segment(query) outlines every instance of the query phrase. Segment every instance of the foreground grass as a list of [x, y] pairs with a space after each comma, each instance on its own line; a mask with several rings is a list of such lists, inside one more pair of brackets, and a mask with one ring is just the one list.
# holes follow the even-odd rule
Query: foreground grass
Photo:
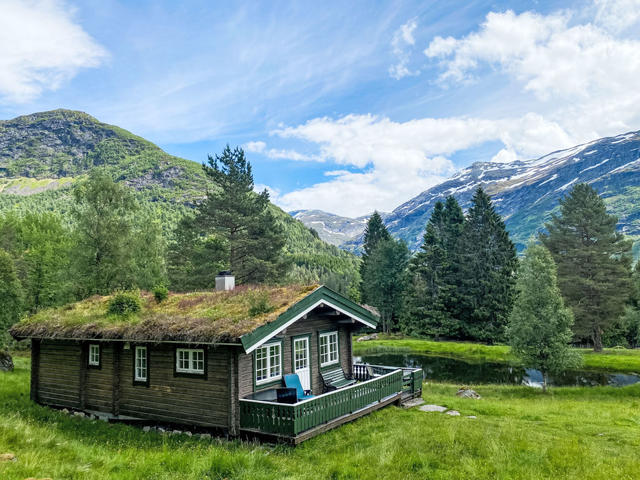
[[[556, 388], [550, 396], [528, 387], [480, 386], [475, 389], [484, 397], [480, 400], [455, 398], [456, 385], [432, 384], [425, 386], [424, 397], [427, 401], [460, 410], [461, 417], [389, 407], [311, 440], [296, 448], [219, 440], [208, 440], [143, 432], [138, 428], [70, 417], [55, 410], [33, 404], [28, 397], [28, 358], [16, 358], [16, 372], [0, 374], [0, 453], [11, 452], [18, 456], [18, 461], [0, 463], [0, 477], [4, 480], [50, 477], [54, 479], [317, 479], [495, 479], [538, 479], [543, 478], [620, 479], [638, 478], [640, 467], [640, 387]], [[478, 419], [468, 419], [465, 415], [476, 415]]]
[[[503, 345], [486, 345], [473, 343], [436, 341], [391, 337], [381, 337], [381, 339], [354, 343], [353, 354], [358, 355], [376, 353], [416, 353], [448, 356], [471, 361], [486, 362], [516, 363], [516, 358], [510, 353], [510, 347]], [[640, 350], [620, 349], [606, 349], [601, 353], [596, 353], [588, 349], [576, 349], [582, 356], [584, 368], [603, 369], [624, 372], [640, 372]]]

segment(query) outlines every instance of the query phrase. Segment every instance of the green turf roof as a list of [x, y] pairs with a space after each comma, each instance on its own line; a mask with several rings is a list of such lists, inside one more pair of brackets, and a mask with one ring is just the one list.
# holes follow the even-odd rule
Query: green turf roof
[[[111, 315], [107, 313], [110, 296], [94, 296], [88, 299], [61, 307], [42, 310], [13, 326], [10, 333], [16, 338], [81, 339], [104, 339], [140, 341], [175, 341], [211, 343], [238, 342], [241, 337], [277, 320], [281, 315], [316, 290], [318, 286], [287, 285], [278, 287], [256, 286], [241, 286], [226, 292], [207, 291], [179, 294], [170, 294], [167, 300], [157, 303], [151, 293], [142, 292], [142, 311], [127, 316]], [[250, 308], [266, 300], [271, 311], [253, 316], [249, 314]]]

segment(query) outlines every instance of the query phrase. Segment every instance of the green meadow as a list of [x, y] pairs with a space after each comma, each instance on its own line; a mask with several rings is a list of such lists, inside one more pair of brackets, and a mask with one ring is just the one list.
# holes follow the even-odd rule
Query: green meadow
[[640, 386], [624, 387], [554, 388], [547, 394], [529, 387], [484, 386], [473, 387], [483, 396], [480, 400], [462, 399], [455, 396], [458, 385], [427, 383], [422, 396], [426, 401], [459, 410], [461, 417], [390, 406], [295, 447], [144, 432], [137, 427], [72, 417], [56, 410], [36, 405], [29, 400], [29, 358], [17, 357], [15, 372], [0, 373], [0, 453], [14, 453], [18, 460], [0, 462], [0, 478], [7, 480], [32, 478], [72, 479], [455, 479], [538, 479], [542, 478], [631, 479], [640, 477]]

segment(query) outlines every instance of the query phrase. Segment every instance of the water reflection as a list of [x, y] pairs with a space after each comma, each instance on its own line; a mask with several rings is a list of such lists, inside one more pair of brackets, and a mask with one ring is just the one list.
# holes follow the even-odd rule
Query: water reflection
[[[526, 368], [500, 363], [485, 362], [481, 363], [470, 363], [462, 360], [439, 356], [412, 354], [371, 354], [353, 358], [358, 362], [365, 362], [370, 364], [415, 367], [423, 368], [425, 380], [430, 380], [463, 384], [501, 384], [526, 385], [538, 387], [542, 385], [542, 373], [535, 369]], [[640, 375], [588, 370], [569, 370], [560, 375], [550, 376], [548, 384], [558, 386], [625, 386], [640, 382]]]

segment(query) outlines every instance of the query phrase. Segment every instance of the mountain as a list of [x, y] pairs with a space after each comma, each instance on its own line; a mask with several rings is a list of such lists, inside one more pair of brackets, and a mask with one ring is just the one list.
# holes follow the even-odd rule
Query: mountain
[[[633, 238], [640, 238], [640, 131], [600, 139], [568, 149], [554, 152], [534, 160], [516, 161], [509, 163], [477, 162], [459, 172], [450, 179], [427, 190], [397, 208], [386, 218], [385, 223], [394, 236], [404, 239], [412, 249], [417, 249], [421, 243], [424, 229], [435, 203], [452, 194], [466, 210], [474, 191], [480, 184], [492, 198], [497, 210], [503, 217], [514, 242], [522, 249], [531, 237], [541, 229], [553, 212], [558, 212], [558, 200], [570, 191], [572, 185], [583, 182], [591, 184], [603, 197], [609, 212], [619, 216], [618, 229]], [[361, 237], [350, 244], [341, 246], [350, 249], [362, 242]]]
[[[321, 239], [333, 245], [339, 246], [352, 241], [356, 239], [363, 234], [365, 228], [370, 215], [367, 215], [356, 218], [343, 217], [338, 215], [318, 210], [299, 210], [290, 212], [290, 215], [304, 223], [307, 227], [312, 228], [317, 232]], [[380, 213], [383, 219], [389, 214], [386, 213]]]
[[[154, 210], [163, 222], [166, 235], [170, 237], [174, 226], [183, 214], [204, 198], [208, 182], [200, 164], [170, 155], [152, 143], [121, 128], [103, 123], [83, 112], [60, 109], [23, 116], [0, 122], [0, 213], [11, 209], [18, 212], [41, 211], [56, 211], [64, 215], [68, 212], [71, 204], [71, 192], [78, 180], [84, 178], [92, 168], [101, 167], [110, 172], [116, 180], [134, 188], [145, 207]], [[358, 280], [359, 258], [323, 241], [302, 223], [272, 204], [273, 211], [287, 232], [285, 251], [293, 263], [292, 281], [321, 282], [343, 291]]]

